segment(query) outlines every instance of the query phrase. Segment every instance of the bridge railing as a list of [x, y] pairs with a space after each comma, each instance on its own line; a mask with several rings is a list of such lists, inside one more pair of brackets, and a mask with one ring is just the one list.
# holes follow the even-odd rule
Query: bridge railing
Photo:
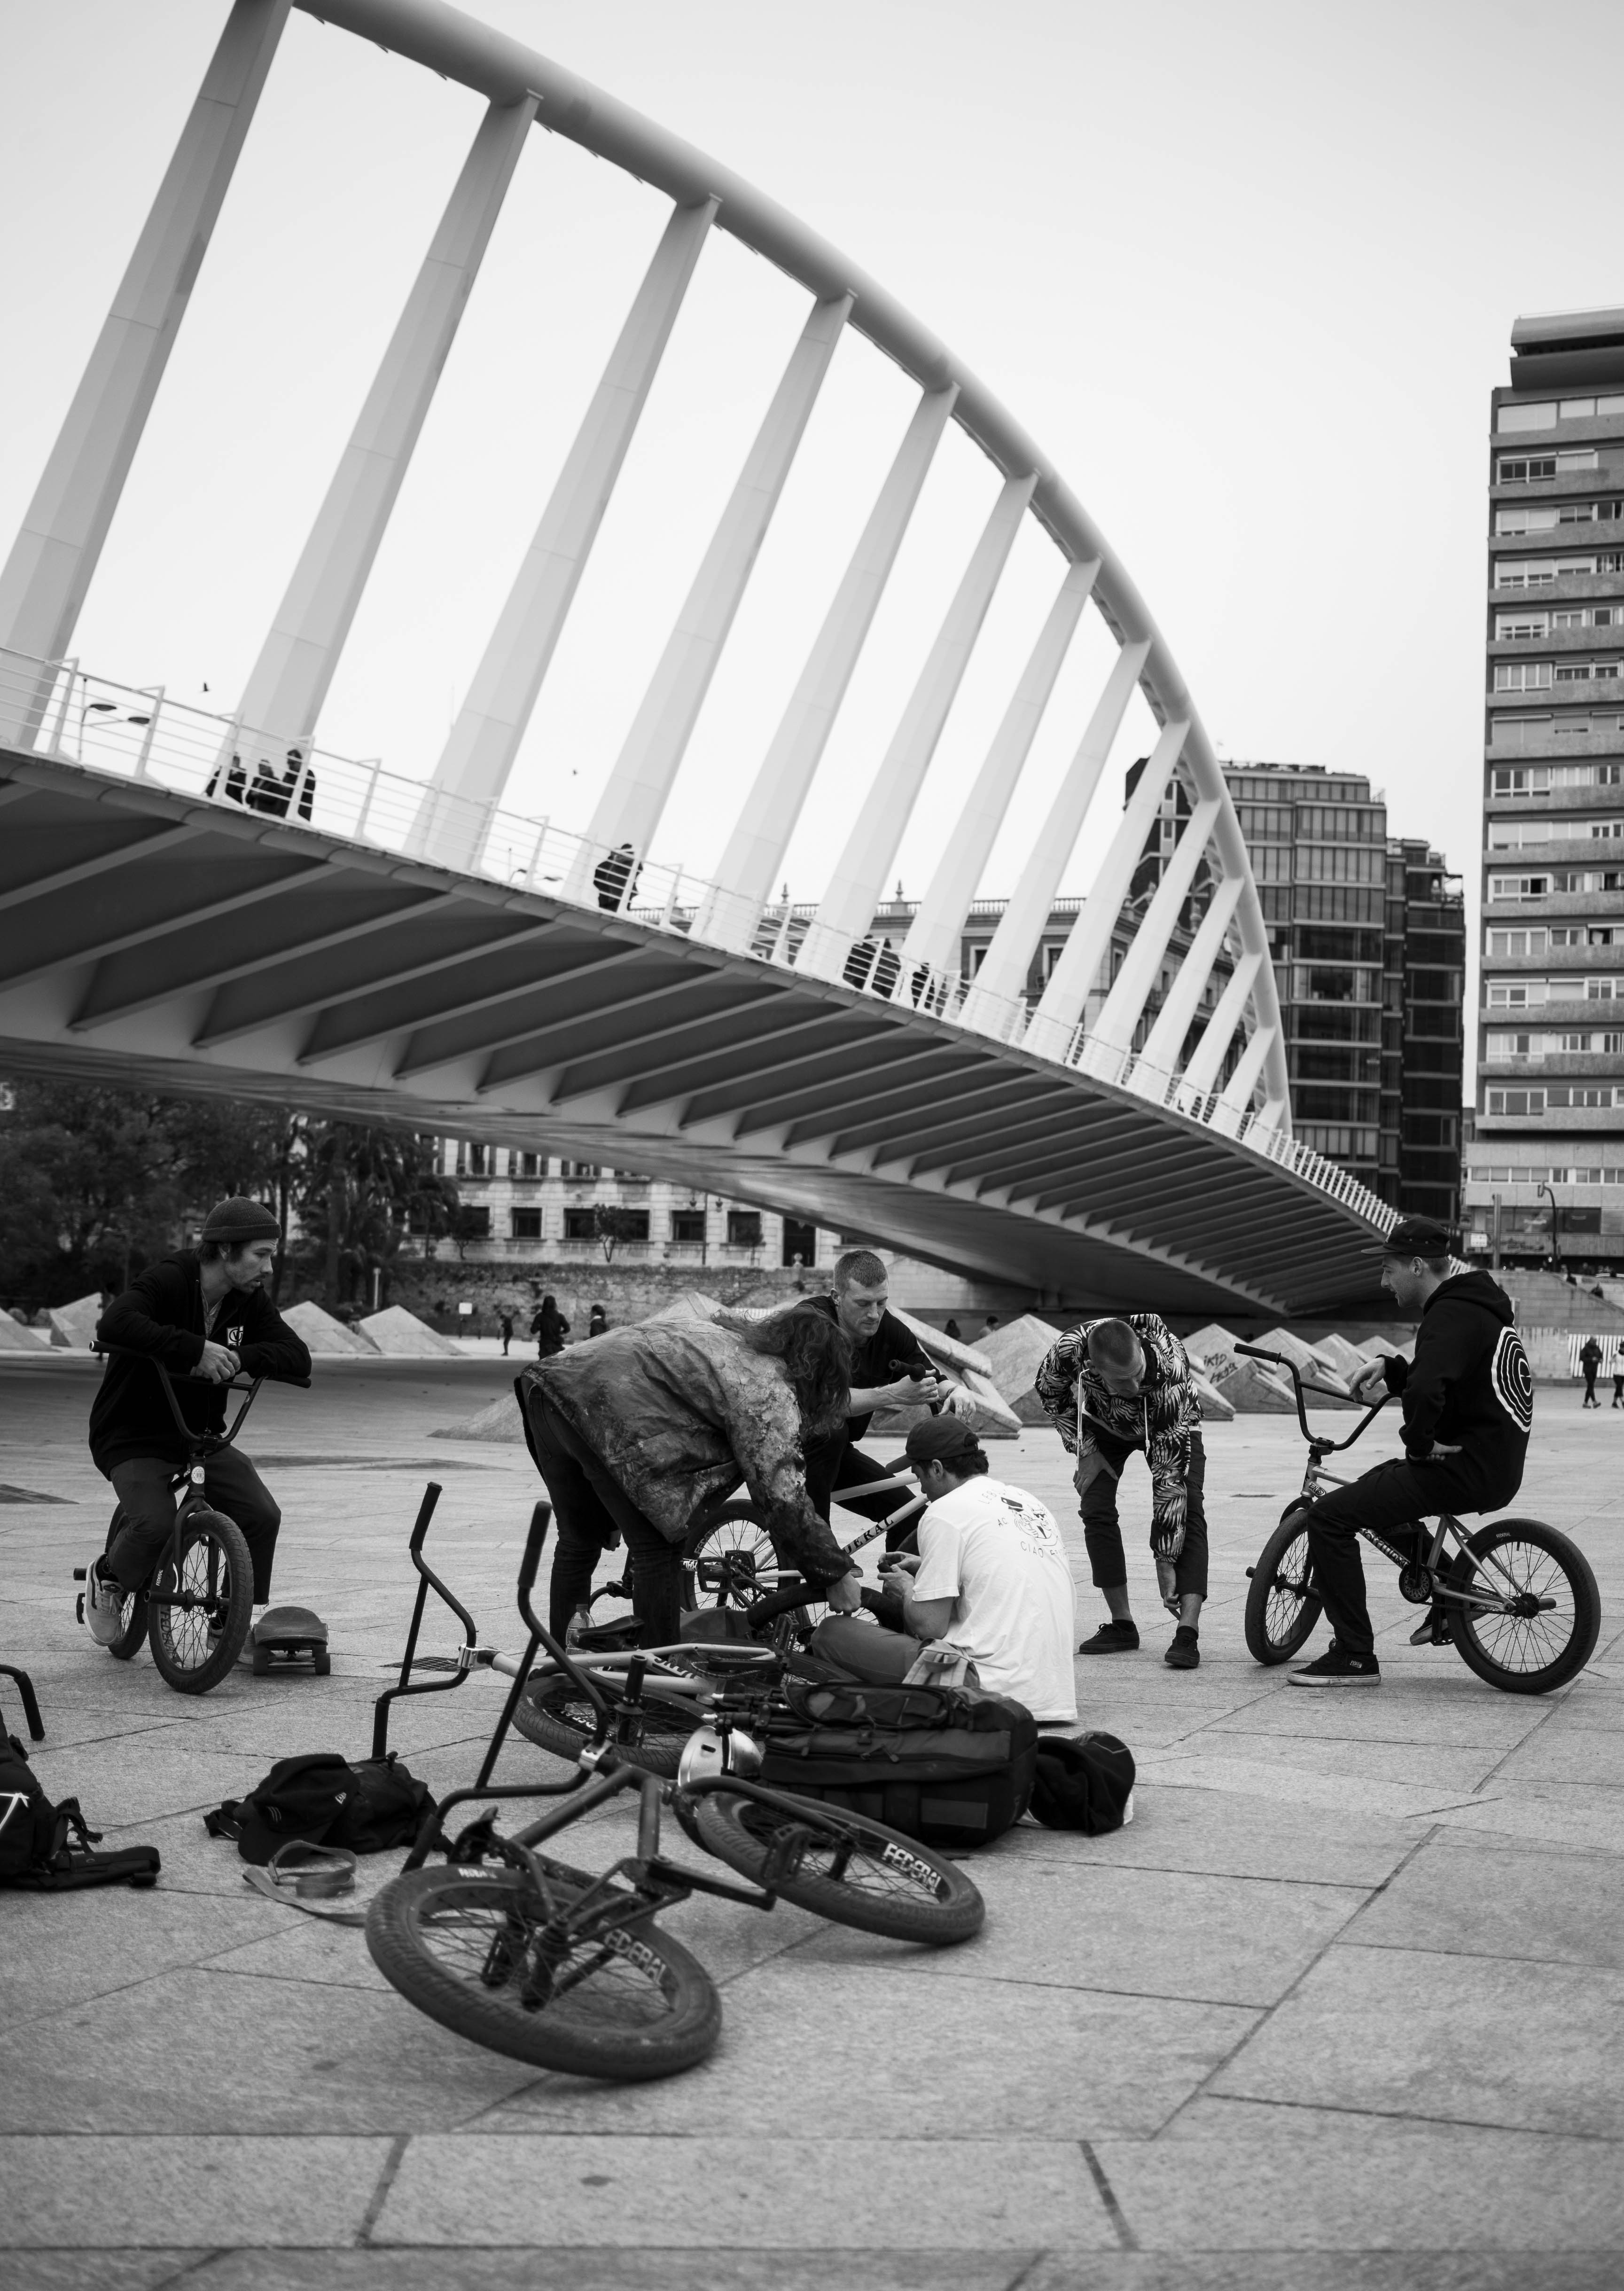
[[[537, 818], [474, 802], [385, 770], [381, 759], [351, 759], [315, 746], [286, 749], [280, 771], [244, 761], [256, 745], [239, 720], [173, 700], [161, 687], [131, 687], [95, 675], [75, 660], [50, 663], [0, 649], [0, 722], [20, 727], [20, 748], [274, 822], [279, 821], [592, 909], [618, 912], [656, 930], [728, 943], [735, 896], [677, 864], [645, 861]], [[1178, 1074], [1088, 1034], [1085, 1024], [1045, 1040], [1024, 1000], [993, 996], [961, 973], [904, 962], [888, 939], [877, 934], [854, 937], [840, 976], [848, 988], [1027, 1051], [1226, 1136], [1302, 1179], [1385, 1233], [1397, 1213], [1346, 1170], [1220, 1093], [1193, 1091]], [[777, 968], [793, 968], [798, 913], [789, 906], [758, 919], [751, 901], [752, 956]]]

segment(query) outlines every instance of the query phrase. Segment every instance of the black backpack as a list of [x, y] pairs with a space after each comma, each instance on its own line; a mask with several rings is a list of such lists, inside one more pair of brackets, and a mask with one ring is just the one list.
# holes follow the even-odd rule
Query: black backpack
[[141, 1888], [154, 1885], [162, 1864], [157, 1849], [148, 1845], [100, 1854], [92, 1850], [102, 1834], [88, 1829], [76, 1797], [54, 1805], [45, 1796], [28, 1761], [22, 1744], [13, 1736], [0, 1737], [0, 1885], [40, 1891], [67, 1890], [119, 1882]]
[[1136, 1776], [1135, 1760], [1125, 1744], [1108, 1733], [1092, 1732], [1082, 1737], [1044, 1739], [1038, 1747], [1036, 1778], [1030, 1807], [1034, 1818], [1045, 1826], [1100, 1835], [1121, 1828], [1130, 1817], [1129, 1809]]
[[357, 1853], [371, 1853], [412, 1842], [423, 1817], [436, 1806], [428, 1790], [390, 1752], [386, 1757], [350, 1763], [337, 1753], [311, 1754], [279, 1761], [245, 1798], [227, 1801], [204, 1817], [210, 1835], [233, 1838], [244, 1861], [264, 1866], [280, 1846], [293, 1843], [341, 1846]]
[[789, 1676], [783, 1684], [787, 1713], [768, 1724], [761, 1781], [768, 1786], [831, 1803], [927, 1843], [970, 1846], [990, 1843], [1015, 1824], [1027, 1809], [1035, 1775], [1039, 1733], [1030, 1712], [1012, 1699], [970, 1689], [816, 1682]]

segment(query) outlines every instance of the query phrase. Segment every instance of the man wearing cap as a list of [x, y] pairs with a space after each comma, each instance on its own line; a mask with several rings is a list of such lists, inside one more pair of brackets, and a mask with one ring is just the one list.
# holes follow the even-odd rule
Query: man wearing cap
[[[1314, 1582], [1335, 1635], [1326, 1655], [1290, 1673], [1290, 1684], [1310, 1688], [1379, 1684], [1356, 1530], [1364, 1529], [1389, 1537], [1401, 1561], [1411, 1550], [1410, 1528], [1423, 1516], [1495, 1510], [1512, 1501], [1521, 1483], [1532, 1414], [1532, 1380], [1509, 1298], [1484, 1271], [1451, 1274], [1451, 1234], [1430, 1219], [1409, 1218], [1395, 1225], [1383, 1245], [1382, 1285], [1404, 1313], [1419, 1313], [1414, 1358], [1391, 1357], [1372, 1364], [1355, 1385], [1361, 1397], [1372, 1399], [1382, 1387], [1403, 1396], [1404, 1455], [1327, 1494], [1299, 1515], [1306, 1528]], [[1446, 1633], [1445, 1610], [1435, 1604], [1411, 1643], [1440, 1643]]]
[[1092, 1577], [1108, 1608], [1107, 1619], [1078, 1650], [1091, 1656], [1138, 1651], [1141, 1641], [1131, 1612], [1117, 1499], [1118, 1483], [1130, 1455], [1144, 1451], [1152, 1480], [1151, 1542], [1161, 1595], [1178, 1628], [1162, 1660], [1170, 1668], [1199, 1668], [1199, 1618], [1208, 1587], [1208, 1539], [1203, 1505], [1204, 1462], [1201, 1411], [1185, 1348], [1157, 1314], [1147, 1313], [1089, 1322], [1062, 1335], [1038, 1367], [1035, 1393], [1075, 1459], [1074, 1475]]
[[918, 1555], [891, 1554], [878, 1612], [881, 1629], [848, 1616], [827, 1617], [815, 1634], [813, 1646], [864, 1679], [890, 1682], [904, 1678], [924, 1644], [946, 1639], [974, 1660], [982, 1688], [1020, 1701], [1041, 1724], [1074, 1725], [1077, 1713], [1072, 1650], [1076, 1602], [1070, 1566], [1053, 1516], [1035, 1496], [988, 1477], [988, 1459], [968, 1423], [943, 1414], [915, 1423], [907, 1435], [906, 1455], [928, 1507], [918, 1521]]
[[[97, 1342], [122, 1349], [109, 1355], [90, 1413], [89, 1443], [93, 1461], [113, 1485], [124, 1518], [109, 1550], [87, 1568], [84, 1619], [95, 1640], [109, 1644], [119, 1636], [124, 1600], [144, 1581], [173, 1527], [176, 1499], [169, 1481], [186, 1459], [159, 1379], [130, 1352], [161, 1361], [176, 1380], [176, 1400], [185, 1421], [196, 1431], [223, 1430], [226, 1402], [221, 1387], [241, 1370], [251, 1376], [296, 1379], [310, 1375], [310, 1354], [270, 1304], [265, 1285], [281, 1239], [277, 1220], [258, 1202], [238, 1196], [219, 1203], [205, 1220], [198, 1246], [153, 1264], [107, 1307], [98, 1326]], [[233, 1446], [211, 1456], [205, 1467], [205, 1492], [242, 1531], [253, 1562], [255, 1617], [267, 1606], [281, 1511], [247, 1459]]]

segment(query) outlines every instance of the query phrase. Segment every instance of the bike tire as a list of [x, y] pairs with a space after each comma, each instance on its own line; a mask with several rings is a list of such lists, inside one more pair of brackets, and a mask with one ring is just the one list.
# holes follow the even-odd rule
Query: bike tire
[[[125, 1661], [132, 1660], [147, 1637], [149, 1628], [149, 1607], [144, 1593], [139, 1591], [127, 1595], [124, 1604], [119, 1635], [107, 1645], [107, 1651], [115, 1660]], [[124, 1508], [120, 1505], [115, 1511], [109, 1524], [103, 1552], [110, 1553], [117, 1533], [124, 1522]]]
[[[1499, 1691], [1519, 1694], [1548, 1693], [1573, 1677], [1591, 1658], [1600, 1632], [1601, 1604], [1595, 1576], [1581, 1550], [1568, 1536], [1531, 1518], [1499, 1519], [1466, 1539], [1467, 1549], [1475, 1559], [1491, 1549], [1535, 1596], [1552, 1588], [1558, 1579], [1567, 1587], [1566, 1605], [1558, 1593], [1556, 1609], [1527, 1619], [1448, 1605], [1449, 1628], [1457, 1651], [1471, 1670]], [[1478, 1573], [1464, 1553], [1457, 1556], [1449, 1580], [1462, 1588]], [[1509, 1555], [1519, 1549], [1532, 1555], [1521, 1564]], [[1485, 1580], [1498, 1588], [1499, 1578], [1491, 1572]], [[1544, 1554], [1544, 1567], [1531, 1555]]]
[[[573, 1764], [597, 1736], [597, 1712], [590, 1699], [564, 1676], [528, 1680], [514, 1712], [513, 1726], [526, 1740]], [[622, 1754], [631, 1762], [663, 1779], [674, 1779], [684, 1746], [703, 1718], [698, 1703], [663, 1701], [645, 1684], [642, 1700], [644, 1739], [636, 1748], [626, 1748]], [[612, 1687], [604, 1688], [613, 1704], [622, 1699]]]
[[1306, 1531], [1300, 1524], [1301, 1506], [1290, 1507], [1261, 1552], [1249, 1580], [1244, 1613], [1244, 1634], [1248, 1650], [1258, 1663], [1274, 1668], [1292, 1660], [1306, 1643], [1323, 1613], [1323, 1602], [1312, 1589]]
[[[715, 1985], [692, 1954], [651, 1925], [639, 1924], [618, 1949], [593, 1941], [580, 1949], [581, 1965], [561, 1960], [575, 1974], [565, 1995], [531, 2003], [522, 1994], [522, 1976], [533, 1968], [546, 1914], [528, 1874], [503, 1866], [469, 1869], [449, 1866], [403, 1873], [382, 1889], [368, 1909], [366, 1946], [380, 1972], [402, 1996], [441, 2026], [483, 2047], [546, 2069], [617, 2081], [646, 2081], [698, 2065], [713, 2049], [720, 2030], [720, 2002]], [[559, 1895], [577, 1895], [595, 1881], [582, 1873], [551, 1869]]]
[[[708, 1790], [690, 1799], [688, 1819], [678, 1799], [679, 1818], [706, 1851], [759, 1885], [773, 1843], [787, 1827], [803, 1828], [811, 1835], [802, 1848], [803, 1864], [775, 1883], [778, 1896], [843, 1925], [887, 1937], [941, 1948], [973, 1938], [985, 1923], [985, 1901], [969, 1874], [917, 1841], [866, 1817], [804, 1800], [792, 1816], [738, 1792]], [[841, 1877], [804, 1864], [808, 1857], [832, 1856], [836, 1845], [849, 1838], [856, 1844]]]
[[168, 1685], [178, 1692], [195, 1695], [210, 1692], [231, 1673], [250, 1629], [253, 1597], [253, 1568], [245, 1540], [239, 1527], [223, 1513], [197, 1507], [189, 1514], [182, 1532], [180, 1564], [181, 1585], [210, 1594], [210, 1604], [186, 1610], [171, 1609], [156, 1595], [172, 1586], [173, 1567], [165, 1558], [152, 1580], [148, 1637], [156, 1667]]
[[[786, 1571], [752, 1499], [741, 1498], [717, 1507], [689, 1531], [684, 1548], [683, 1599], [685, 1606], [693, 1611], [710, 1604], [745, 1615], [776, 1588], [776, 1577]], [[815, 1601], [776, 1616], [767, 1635], [767, 1642], [784, 1652], [792, 1652], [824, 1611], [823, 1603]], [[702, 1560], [731, 1557], [736, 1561], [736, 1580], [716, 1590], [700, 1580]]]

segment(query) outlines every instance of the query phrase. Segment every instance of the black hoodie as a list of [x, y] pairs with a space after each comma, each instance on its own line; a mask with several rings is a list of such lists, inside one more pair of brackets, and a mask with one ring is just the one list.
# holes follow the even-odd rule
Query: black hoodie
[[1427, 1459], [1435, 1442], [1463, 1449], [1462, 1463], [1471, 1462], [1501, 1491], [1490, 1500], [1495, 1504], [1509, 1500], [1520, 1483], [1532, 1420], [1532, 1387], [1525, 1353], [1515, 1329], [1512, 1301], [1486, 1272], [1470, 1271], [1441, 1282], [1423, 1308], [1413, 1359], [1390, 1358], [1385, 1366], [1388, 1389], [1403, 1395], [1404, 1448], [1412, 1462]]
[[[189, 1375], [201, 1355], [205, 1334], [200, 1257], [187, 1250], [148, 1267], [104, 1312], [98, 1328], [98, 1340], [154, 1356], [169, 1370], [183, 1419], [196, 1431], [218, 1431], [224, 1427], [226, 1397], [223, 1388]], [[92, 1408], [88, 1435], [92, 1459], [106, 1476], [120, 1462], [141, 1455], [183, 1462], [186, 1453], [157, 1375], [141, 1360], [109, 1356]], [[233, 1349], [249, 1376], [296, 1379], [309, 1376], [311, 1358], [301, 1338], [283, 1322], [261, 1286], [247, 1290], [229, 1290], [218, 1308], [212, 1339]]]

